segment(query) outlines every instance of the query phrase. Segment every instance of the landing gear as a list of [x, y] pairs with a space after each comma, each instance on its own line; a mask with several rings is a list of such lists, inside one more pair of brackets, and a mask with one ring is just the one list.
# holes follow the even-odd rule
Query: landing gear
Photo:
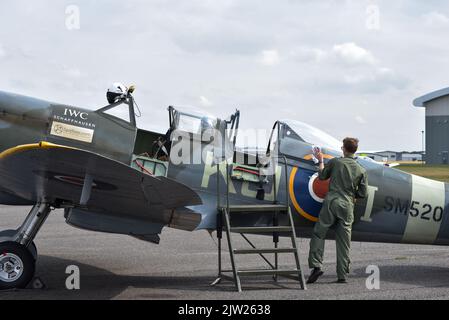
[[30, 251], [24, 246], [15, 242], [5, 242], [0, 244], [0, 250], [1, 254], [0, 259], [0, 289], [5, 290], [3, 289], [25, 288], [32, 279], [35, 271], [35, 261]]
[[8, 230], [0, 233], [0, 290], [19, 288], [18, 289], [25, 288], [33, 278], [35, 271], [35, 266], [37, 258], [37, 251], [33, 241], [42, 226], [46, 220], [51, 210], [50, 205], [46, 203], [38, 203], [32, 209], [21, 227], [15, 231]]

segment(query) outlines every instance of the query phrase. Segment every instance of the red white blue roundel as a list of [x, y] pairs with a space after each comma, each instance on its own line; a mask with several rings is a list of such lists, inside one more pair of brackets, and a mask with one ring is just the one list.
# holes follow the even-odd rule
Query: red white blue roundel
[[291, 200], [293, 205], [298, 213], [309, 221], [317, 222], [324, 200], [329, 190], [329, 181], [321, 181], [318, 177], [318, 173], [307, 170], [298, 170], [298, 168], [293, 168], [291, 173], [289, 187]]

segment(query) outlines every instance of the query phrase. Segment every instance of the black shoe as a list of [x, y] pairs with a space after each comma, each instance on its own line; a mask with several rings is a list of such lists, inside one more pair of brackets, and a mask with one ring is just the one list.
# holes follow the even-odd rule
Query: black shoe
[[347, 284], [348, 283], [347, 279], [338, 279], [336, 283], [341, 284]]
[[312, 284], [316, 282], [324, 273], [320, 268], [314, 268], [307, 282], [307, 284]]

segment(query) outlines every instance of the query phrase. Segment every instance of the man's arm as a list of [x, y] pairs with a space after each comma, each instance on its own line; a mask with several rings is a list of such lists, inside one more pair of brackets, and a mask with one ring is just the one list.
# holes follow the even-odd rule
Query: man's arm
[[368, 179], [367, 174], [368, 173], [364, 172], [360, 181], [356, 194], [356, 198], [359, 199], [363, 199], [367, 197], [368, 195]]
[[333, 164], [333, 159], [329, 162], [327, 166], [324, 165], [324, 158], [322, 153], [321, 152], [315, 155], [315, 156], [319, 162], [319, 179], [322, 180], [326, 180], [330, 179], [331, 175], [331, 172]]

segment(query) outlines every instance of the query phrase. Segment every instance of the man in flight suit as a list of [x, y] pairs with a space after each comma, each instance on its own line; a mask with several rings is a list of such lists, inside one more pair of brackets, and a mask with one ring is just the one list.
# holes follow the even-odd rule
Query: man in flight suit
[[337, 261], [337, 267], [338, 283], [347, 283], [347, 277], [350, 271], [350, 247], [352, 227], [354, 220], [354, 207], [357, 200], [367, 197], [367, 189], [368, 183], [366, 170], [358, 164], [356, 160], [355, 155], [358, 149], [358, 140], [354, 138], [345, 138], [342, 149], [344, 156], [343, 158], [334, 158], [324, 167], [323, 155], [320, 151], [315, 155], [319, 162], [319, 180], [330, 180], [330, 185], [329, 192], [326, 197], [318, 221], [315, 226], [310, 244], [309, 265], [313, 270], [308, 280], [309, 284], [314, 283], [323, 275], [322, 268], [325, 243], [325, 239], [329, 228], [335, 226]]

